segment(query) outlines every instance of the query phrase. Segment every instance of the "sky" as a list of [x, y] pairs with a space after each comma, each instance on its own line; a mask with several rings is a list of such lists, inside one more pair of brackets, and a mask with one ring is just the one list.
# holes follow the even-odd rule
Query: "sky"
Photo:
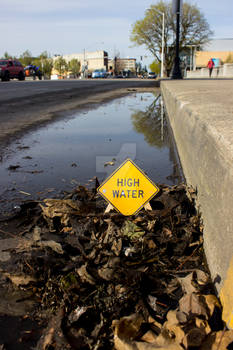
[[[14, 56], [18, 56], [28, 49], [34, 57], [46, 50], [52, 55], [57, 54], [61, 55], [89, 51], [103, 50], [107, 51], [110, 57], [120, 52], [120, 57], [133, 57], [140, 61], [141, 55], [143, 59], [142, 63], [148, 64], [153, 61], [153, 57], [143, 46], [139, 47], [133, 47], [133, 43], [130, 40], [130, 34], [134, 23], [144, 17], [145, 11], [151, 5], [157, 3], [157, 0], [81, 0], [0, 0], [0, 30], [1, 34], [0, 57], [6, 52]], [[186, 2], [197, 5], [200, 10], [204, 13], [206, 19], [214, 33], [214, 38], [233, 38], [233, 23], [232, 19], [233, 9], [233, 0], [186, 0]]]

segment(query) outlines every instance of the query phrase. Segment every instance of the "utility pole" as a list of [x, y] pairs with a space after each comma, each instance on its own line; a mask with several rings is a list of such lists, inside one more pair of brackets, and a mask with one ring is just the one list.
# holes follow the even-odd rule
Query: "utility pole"
[[162, 47], [161, 62], [161, 78], [163, 78], [164, 74], [164, 44], [165, 28], [165, 23], [164, 12], [162, 12]]
[[182, 79], [182, 76], [180, 66], [179, 49], [179, 45], [180, 27], [180, 18], [182, 6], [181, 2], [183, 1], [181, 0], [173, 0], [173, 13], [176, 14], [176, 49], [175, 53], [174, 66], [172, 74], [172, 79]]
[[83, 76], [85, 79], [86, 71], [86, 65], [85, 60], [86, 62], [85, 55], [85, 47], [84, 49], [84, 56], [83, 54], [84, 60], [84, 65], [83, 63], [84, 67], [83, 72]]
[[[153, 9], [157, 12], [161, 15], [162, 15], [162, 42], [161, 59], [161, 70], [160, 75], [162, 79], [164, 76], [164, 58], [165, 42], [165, 13], [157, 9]], [[148, 11], [150, 11], [150, 8], [145, 9]], [[141, 55], [141, 59], [142, 61], [142, 57]]]

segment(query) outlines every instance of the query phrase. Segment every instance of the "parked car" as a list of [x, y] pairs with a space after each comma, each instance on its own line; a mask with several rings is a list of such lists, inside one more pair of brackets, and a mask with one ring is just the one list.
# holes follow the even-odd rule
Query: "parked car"
[[8, 81], [11, 79], [16, 78], [20, 80], [24, 80], [25, 78], [24, 68], [20, 62], [16, 60], [8, 59], [0, 59], [0, 77], [2, 81]]
[[157, 75], [153, 72], [149, 72], [147, 78], [150, 79], [156, 79]]
[[102, 69], [97, 69], [93, 71], [92, 74], [92, 78], [106, 78], [107, 76], [107, 74], [106, 70]]
[[33, 77], [33, 80], [35, 80], [37, 76], [40, 81], [42, 78], [42, 71], [41, 73], [40, 68], [34, 65], [28, 65], [30, 66], [26, 66], [24, 69], [26, 77]]

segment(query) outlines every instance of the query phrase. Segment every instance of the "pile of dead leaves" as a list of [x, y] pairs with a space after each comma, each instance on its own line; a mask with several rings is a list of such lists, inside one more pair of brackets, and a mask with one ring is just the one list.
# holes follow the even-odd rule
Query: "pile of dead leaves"
[[[165, 349], [172, 350], [193, 349], [210, 350], [229, 349], [233, 341], [233, 332], [225, 329], [221, 317], [221, 306], [215, 295], [204, 260], [202, 230], [201, 220], [194, 207], [194, 193], [184, 185], [170, 187], [162, 186], [159, 195], [151, 201], [152, 211], [142, 211], [134, 217], [125, 217], [115, 212], [104, 214], [106, 203], [94, 193], [80, 186], [63, 199], [48, 199], [40, 203], [25, 203], [16, 219], [22, 218], [23, 235], [11, 238], [11, 245], [5, 258], [5, 265], [1, 262], [1, 273], [14, 285], [32, 294], [35, 303], [33, 316], [36, 320], [41, 319], [47, 325], [36, 345], [36, 350], [95, 349], [139, 350], [156, 349]], [[9, 255], [13, 264], [9, 265], [7, 259]]]

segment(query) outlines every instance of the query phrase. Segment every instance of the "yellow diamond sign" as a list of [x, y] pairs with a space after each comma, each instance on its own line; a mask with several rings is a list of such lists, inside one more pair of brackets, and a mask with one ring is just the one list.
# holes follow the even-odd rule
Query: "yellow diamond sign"
[[152, 199], [159, 190], [159, 188], [144, 174], [142, 170], [138, 168], [136, 164], [134, 164], [132, 160], [128, 159], [105, 180], [98, 189], [99, 194], [100, 194], [116, 209], [122, 214], [126, 216], [133, 215], [137, 213], [143, 206]]

